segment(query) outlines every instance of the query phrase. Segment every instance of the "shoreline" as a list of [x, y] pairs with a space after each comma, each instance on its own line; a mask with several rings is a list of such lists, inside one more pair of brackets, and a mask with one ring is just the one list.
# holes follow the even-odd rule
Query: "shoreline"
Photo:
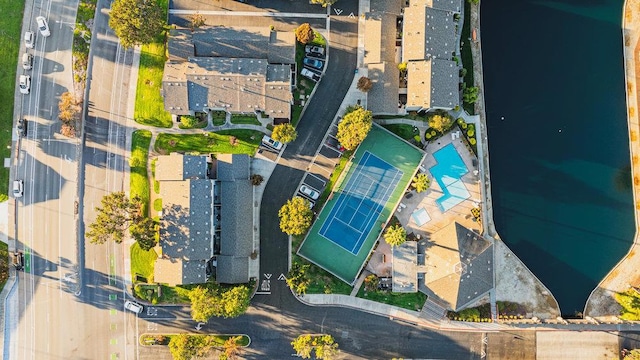
[[629, 136], [629, 147], [631, 163], [633, 202], [635, 206], [635, 233], [632, 245], [627, 253], [608, 273], [591, 293], [585, 305], [584, 315], [593, 318], [609, 320], [613, 317], [617, 319], [622, 308], [614, 298], [615, 293], [623, 292], [629, 289], [632, 284], [637, 284], [640, 280], [640, 276], [636, 271], [640, 266], [640, 246], [638, 234], [638, 225], [640, 221], [640, 164], [638, 160], [640, 156], [640, 143], [638, 139], [640, 128], [638, 113], [638, 100], [640, 65], [636, 57], [635, 52], [640, 44], [640, 0], [625, 0], [622, 13], [621, 31], [623, 46], [623, 52], [627, 117]]

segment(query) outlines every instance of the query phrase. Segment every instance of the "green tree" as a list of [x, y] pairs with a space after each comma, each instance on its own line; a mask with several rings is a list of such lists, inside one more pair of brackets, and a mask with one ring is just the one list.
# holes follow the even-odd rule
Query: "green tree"
[[354, 150], [366, 137], [372, 126], [372, 113], [360, 107], [345, 115], [338, 125], [337, 139], [344, 148], [348, 150]]
[[367, 92], [370, 91], [373, 86], [373, 83], [371, 79], [367, 77], [363, 76], [361, 76], [358, 80], [357, 85], [357, 89], [363, 92]]
[[308, 43], [313, 40], [315, 36], [314, 32], [309, 23], [304, 23], [295, 29], [295, 31], [296, 39], [303, 45]]
[[193, 30], [202, 26], [205, 25], [205, 20], [204, 16], [198, 13], [196, 13], [192, 15], [188, 16], [190, 28]]
[[309, 264], [301, 264], [298, 262], [294, 262], [287, 276], [286, 281], [287, 284], [290, 288], [293, 291], [298, 295], [306, 293], [306, 290], [311, 281], [306, 275], [306, 273], [310, 266]]
[[275, 126], [272, 133], [271, 137], [275, 140], [286, 144], [294, 141], [297, 137], [297, 133], [294, 127], [289, 122], [284, 124], [280, 124]]
[[445, 113], [437, 113], [430, 116], [427, 121], [429, 126], [434, 129], [440, 132], [445, 132], [453, 125], [453, 121], [452, 117]]
[[280, 229], [285, 233], [289, 235], [301, 235], [305, 233], [311, 225], [313, 213], [312, 212], [308, 200], [301, 198], [303, 197], [296, 196], [283, 205], [278, 214], [280, 219]]
[[129, 231], [131, 235], [138, 243], [141, 249], [147, 251], [153, 248], [157, 243], [156, 237], [157, 229], [157, 224], [155, 220], [151, 218], [147, 217], [143, 217], [138, 221], [130, 226]]
[[622, 353], [624, 357], [623, 360], [640, 360], [640, 351], [639, 349], [635, 349], [631, 350], [630, 351], [625, 349]]
[[136, 223], [142, 219], [141, 210], [141, 200], [137, 197], [131, 200], [122, 192], [114, 192], [103, 197], [101, 201], [101, 207], [96, 207], [95, 210], [97, 214], [96, 219], [89, 226], [89, 231], [84, 235], [94, 244], [102, 244], [110, 240], [120, 243], [122, 242], [131, 224]]
[[299, 335], [291, 344], [297, 355], [304, 359], [308, 359], [311, 357], [311, 353], [313, 349], [312, 340], [311, 335]]
[[428, 189], [430, 184], [430, 181], [427, 175], [423, 173], [419, 173], [413, 178], [411, 186], [417, 191], [415, 192], [420, 193]]
[[327, 7], [328, 5], [332, 5], [336, 3], [338, 1], [336, 0], [311, 0], [311, 3], [314, 4], [319, 4], [323, 6], [323, 7]]
[[470, 88], [465, 88], [463, 92], [463, 101], [468, 104], [473, 104], [477, 101], [479, 92], [479, 88], [477, 87], [468, 87]]
[[157, 2], [153, 0], [116, 0], [112, 3], [109, 21], [109, 25], [118, 37], [123, 47], [128, 48], [138, 45], [151, 43], [161, 34], [166, 24], [166, 16], [163, 10]]
[[219, 301], [217, 301], [218, 294], [217, 290], [212, 290], [199, 286], [197, 286], [189, 292], [188, 296], [191, 302], [191, 314], [194, 321], [203, 322], [207, 322], [212, 317], [221, 313]]
[[205, 357], [210, 350], [211, 346], [204, 335], [191, 335], [182, 333], [184, 334], [172, 335], [168, 346], [174, 360], [190, 360], [195, 357]]
[[250, 305], [250, 290], [245, 286], [236, 286], [222, 293], [219, 299], [221, 313], [219, 316], [226, 318], [235, 318], [245, 313]]
[[402, 244], [406, 241], [406, 230], [402, 226], [398, 224], [399, 225], [393, 225], [387, 228], [383, 236], [385, 240], [389, 245], [394, 246], [398, 246]]
[[181, 116], [180, 119], [180, 123], [183, 128], [193, 128], [198, 125], [199, 121], [195, 116], [192, 116], [189, 115], [185, 116]]
[[402, 74], [402, 72], [406, 72], [408, 67], [408, 63], [407, 62], [403, 62], [399, 64], [398, 65], [398, 69]]
[[339, 346], [335, 341], [331, 335], [324, 335], [319, 339], [317, 341], [318, 345], [316, 346], [315, 351], [316, 359], [332, 360], [337, 356], [339, 352], [338, 347]]
[[291, 344], [294, 350], [299, 357], [306, 359], [310, 358], [315, 349], [315, 358], [321, 360], [331, 360], [335, 358], [339, 352], [338, 347], [339, 346], [331, 335], [324, 335], [314, 336], [306, 334], [308, 335], [299, 335]]

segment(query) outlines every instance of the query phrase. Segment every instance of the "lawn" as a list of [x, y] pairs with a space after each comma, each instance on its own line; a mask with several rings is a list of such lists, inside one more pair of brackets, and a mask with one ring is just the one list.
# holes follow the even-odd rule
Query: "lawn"
[[[206, 343], [214, 347], [223, 347], [224, 343], [230, 338], [236, 336], [240, 336], [240, 339], [235, 343], [241, 347], [247, 347], [250, 343], [250, 338], [246, 335], [239, 335], [189, 335], [191, 336], [206, 337]], [[175, 334], [142, 334], [139, 339], [139, 343], [144, 346], [155, 345], [166, 345], [170, 342], [171, 338]]]
[[231, 117], [231, 123], [236, 124], [245, 124], [256, 125], [261, 126], [262, 124], [258, 120], [256, 115], [236, 114], [232, 114]]
[[154, 263], [157, 258], [157, 254], [153, 249], [148, 251], [142, 250], [136, 241], [130, 248], [131, 254], [131, 270], [132, 280], [136, 283], [136, 275], [142, 276], [147, 279], [147, 282], [153, 282]]
[[384, 291], [365, 291], [365, 285], [364, 283], [357, 293], [357, 297], [404, 308], [410, 310], [419, 311], [425, 303], [427, 296], [421, 292], [411, 293], [396, 293]]
[[144, 130], [136, 130], [132, 136], [132, 144], [131, 157], [129, 161], [131, 170], [130, 171], [130, 198], [137, 196], [141, 198], [144, 207], [143, 212], [148, 215], [148, 210], [150, 195], [149, 183], [147, 170], [148, 152], [152, 135], [150, 131]]
[[415, 135], [419, 135], [419, 130], [412, 125], [402, 124], [391, 124], [389, 125], [382, 125], [383, 127], [402, 138], [405, 140], [413, 140]]
[[220, 126], [225, 124], [226, 123], [226, 119], [227, 113], [223, 111], [212, 111], [211, 114], [214, 127], [215, 126]]
[[[247, 154], [252, 155], [256, 152], [262, 137], [262, 133], [258, 131], [248, 130], [230, 130], [216, 133], [210, 132], [204, 132], [201, 134], [169, 134], [165, 133], [159, 134], [154, 146], [157, 151], [164, 154], [168, 154], [172, 152], [180, 152], [215, 153], [224, 153]], [[236, 145], [232, 145], [232, 136], [237, 139]]]
[[[2, 29], [2, 36], [0, 36], [0, 69], [4, 69], [0, 72], [0, 98], [6, 100], [0, 102], [0, 157], [5, 158], [10, 158], [11, 146], [11, 139], [14, 116], [13, 118], [16, 76], [16, 72], [19, 48], [22, 41], [21, 27], [22, 23], [24, 4], [24, 0], [0, 0], [0, 5], [3, 15], [0, 19], [0, 29]], [[9, 168], [0, 167], [0, 202], [8, 200]]]
[[163, 99], [160, 91], [162, 82], [164, 66], [166, 59], [166, 50], [164, 42], [143, 45], [141, 50], [137, 86], [134, 116], [136, 122], [147, 125], [165, 128], [169, 128], [173, 126], [173, 122], [170, 114], [165, 111]]

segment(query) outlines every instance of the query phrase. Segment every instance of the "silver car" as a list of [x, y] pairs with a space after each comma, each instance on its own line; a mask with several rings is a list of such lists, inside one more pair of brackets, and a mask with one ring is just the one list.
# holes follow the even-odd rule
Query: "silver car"
[[30, 87], [31, 79], [29, 75], [20, 75], [19, 80], [19, 85], [20, 93], [23, 94], [29, 94], [30, 90]]
[[27, 31], [24, 35], [24, 41], [26, 48], [28, 48], [33, 49], [35, 46], [35, 34], [31, 31]]
[[38, 16], [36, 19], [37, 24], [40, 32], [43, 36], [47, 37], [51, 35], [49, 27], [46, 19], [42, 16]]
[[134, 302], [127, 300], [124, 305], [125, 309], [126, 309], [133, 312], [137, 314], [140, 314], [143, 310], [143, 306], [135, 302]]

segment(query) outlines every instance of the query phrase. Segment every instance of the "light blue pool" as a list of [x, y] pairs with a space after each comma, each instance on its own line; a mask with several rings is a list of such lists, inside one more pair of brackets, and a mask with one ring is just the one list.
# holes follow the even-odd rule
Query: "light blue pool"
[[444, 194], [440, 198], [436, 199], [436, 203], [444, 213], [454, 206], [469, 198], [470, 194], [461, 180], [462, 176], [469, 171], [452, 143], [434, 153], [437, 164], [429, 170], [441, 188]]

